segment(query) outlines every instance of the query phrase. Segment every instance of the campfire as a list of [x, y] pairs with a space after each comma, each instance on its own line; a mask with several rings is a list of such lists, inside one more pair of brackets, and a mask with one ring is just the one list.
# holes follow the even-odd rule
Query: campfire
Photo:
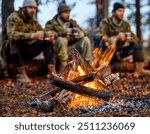
[[[118, 73], [114, 74], [111, 74], [108, 70], [108, 66], [113, 55], [116, 49], [116, 45], [112, 45], [107, 48], [107, 49], [103, 54], [101, 48], [96, 48], [93, 52], [93, 61], [91, 64], [86, 61], [79, 53], [75, 48], [70, 48], [70, 51], [72, 55], [72, 61], [68, 63], [61, 77], [54, 74], [53, 75], [50, 80], [50, 84], [54, 86], [52, 90], [45, 94], [40, 96], [36, 99], [32, 100], [29, 105], [32, 107], [40, 108], [45, 110], [46, 111], [52, 111], [57, 108], [63, 107], [74, 108], [72, 109], [80, 108], [95, 107], [93, 106], [99, 105], [104, 103], [104, 101], [108, 101], [114, 97], [113, 93], [109, 91], [109, 85], [111, 85], [113, 81], [115, 81], [119, 79], [119, 75]], [[44, 103], [45, 101], [41, 102], [41, 100], [45, 99], [45, 98], [49, 97], [49, 100]]]

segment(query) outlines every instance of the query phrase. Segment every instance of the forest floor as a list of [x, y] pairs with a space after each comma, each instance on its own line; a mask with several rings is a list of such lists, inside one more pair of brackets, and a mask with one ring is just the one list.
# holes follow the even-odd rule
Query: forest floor
[[120, 73], [120, 80], [115, 83], [110, 87], [109, 86], [110, 91], [117, 93], [113, 102], [104, 102], [104, 104], [97, 105], [92, 108], [79, 108], [77, 107], [76, 109], [66, 108], [60, 110], [56, 110], [51, 112], [45, 112], [40, 110], [34, 109], [28, 106], [28, 103], [33, 99], [40, 95], [45, 93], [51, 90], [52, 88], [49, 83], [50, 83], [50, 80], [44, 77], [45, 76], [39, 77], [32, 77], [32, 81], [35, 83], [31, 86], [27, 86], [16, 82], [15, 79], [10, 79], [0, 80], [0, 116], [3, 117], [42, 117], [48, 116], [53, 117], [58, 117], [71, 116], [69, 117], [87, 116], [91, 117], [96, 116], [130, 116], [139, 116], [141, 117], [146, 116], [150, 116], [150, 77], [147, 76], [138, 78], [134, 78], [132, 73]]

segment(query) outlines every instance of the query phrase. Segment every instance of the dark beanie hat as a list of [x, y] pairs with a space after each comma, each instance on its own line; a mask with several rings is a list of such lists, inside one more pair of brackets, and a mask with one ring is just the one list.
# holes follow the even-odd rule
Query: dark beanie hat
[[118, 9], [121, 8], [125, 8], [123, 4], [117, 2], [115, 3], [114, 3], [112, 12], [114, 12]]
[[67, 11], [71, 11], [70, 7], [67, 5], [63, 3], [61, 3], [58, 7], [58, 14], [60, 14], [62, 12]]

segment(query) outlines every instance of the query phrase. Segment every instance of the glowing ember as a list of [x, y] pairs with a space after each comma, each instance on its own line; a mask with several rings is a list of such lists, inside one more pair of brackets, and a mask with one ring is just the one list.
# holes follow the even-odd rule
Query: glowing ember
[[81, 108], [87, 107], [85, 108], [89, 107], [93, 107], [100, 104], [103, 104], [104, 101], [102, 99], [98, 99], [91, 97], [87, 97], [77, 94], [75, 94], [75, 96], [73, 100], [67, 105], [72, 108], [83, 107]]
[[[67, 105], [72, 108], [80, 107], [84, 108], [82, 107], [91, 107], [95, 106], [99, 104], [102, 104], [103, 102], [103, 100], [101, 99], [97, 99], [93, 97], [87, 97], [82, 95], [76, 94], [75, 93], [73, 100]], [[95, 81], [93, 81], [91, 82], [87, 83], [83, 86], [87, 87], [90, 87], [96, 90], [100, 90], [99, 86], [97, 85]], [[81, 68], [79, 65], [77, 70], [79, 71], [79, 76], [85, 75], [85, 74]]]
[[100, 90], [100, 88], [97, 84], [96, 81], [91, 82], [87, 83], [83, 86], [92, 88], [96, 90], [96, 89]]
[[79, 71], [80, 75], [78, 76], [81, 76], [85, 75], [85, 74], [81, 67], [79, 65], [77, 69]]
[[[102, 50], [100, 48], [96, 48], [93, 52], [93, 61], [91, 65], [95, 71], [99, 71], [99, 75], [100, 73], [102, 68], [107, 67], [111, 60], [114, 53], [116, 49], [116, 45], [114, 44], [113, 44], [109, 46], [106, 51], [102, 54]], [[87, 97], [82, 95], [76, 94], [75, 94], [73, 99], [72, 100], [68, 105], [69, 107], [73, 108], [82, 107], [82, 108], [86, 107], [86, 108], [88, 107], [92, 107], [103, 103], [104, 101], [102, 99], [98, 99], [93, 97]], [[76, 70], [71, 70], [67, 79], [67, 80], [71, 80], [78, 77], [78, 76], [82, 76], [85, 75], [85, 74], [81, 67], [79, 65]], [[97, 83], [95, 79], [94, 81], [87, 83], [81, 86], [89, 87], [96, 90], [102, 90], [103, 86], [97, 84]], [[96, 80], [99, 81], [101, 82], [99, 83], [105, 84], [100, 80]]]

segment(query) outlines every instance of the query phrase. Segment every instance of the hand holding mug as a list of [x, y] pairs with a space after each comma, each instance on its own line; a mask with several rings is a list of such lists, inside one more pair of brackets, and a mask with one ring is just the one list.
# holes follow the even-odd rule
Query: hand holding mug
[[72, 36], [76, 39], [80, 39], [81, 35], [81, 32], [79, 28], [72, 28]]
[[66, 34], [67, 36], [71, 36], [72, 34], [72, 28], [67, 28], [66, 30]]
[[31, 39], [39, 40], [43, 40], [44, 38], [44, 31], [38, 31], [32, 34], [31, 35]]
[[51, 31], [47, 32], [45, 32], [45, 40], [53, 41], [55, 38], [55, 33]]

